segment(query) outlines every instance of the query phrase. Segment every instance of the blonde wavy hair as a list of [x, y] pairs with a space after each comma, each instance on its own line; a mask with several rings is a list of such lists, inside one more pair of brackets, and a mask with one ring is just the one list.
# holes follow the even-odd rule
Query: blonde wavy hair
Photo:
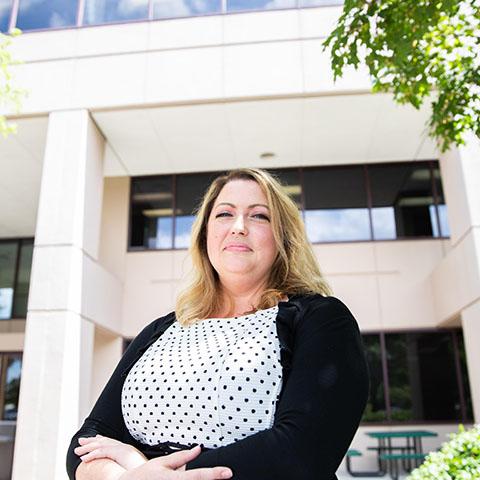
[[190, 325], [199, 320], [209, 318], [223, 308], [220, 292], [221, 288], [218, 275], [211, 264], [207, 252], [207, 225], [215, 201], [225, 185], [234, 180], [246, 180], [255, 181], [266, 195], [271, 217], [271, 225], [278, 253], [272, 266], [266, 289], [262, 294], [256, 309], [265, 309], [276, 305], [285, 295], [290, 296], [296, 294], [314, 294], [331, 295], [331, 290], [321, 273], [315, 256], [306, 235], [304, 224], [297, 206], [284, 190], [282, 184], [270, 174], [261, 169], [243, 168], [234, 170], [216, 178], [207, 190], [197, 210], [196, 218], [192, 227], [190, 253], [193, 266], [190, 283], [177, 298], [175, 311], [177, 320], [184, 326]]

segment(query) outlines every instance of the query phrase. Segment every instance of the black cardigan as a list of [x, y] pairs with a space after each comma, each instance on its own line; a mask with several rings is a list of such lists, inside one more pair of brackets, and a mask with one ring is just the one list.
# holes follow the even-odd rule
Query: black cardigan
[[[367, 400], [369, 384], [367, 366], [358, 325], [348, 308], [339, 299], [317, 295], [293, 295], [288, 302], [280, 302], [276, 323], [279, 340], [283, 380], [272, 427], [228, 445], [213, 449], [203, 448], [201, 453], [186, 466], [187, 470], [202, 467], [227, 466], [233, 470], [233, 480], [334, 480], [336, 471], [344, 456], [358, 427]], [[173, 312], [150, 323], [130, 344], [92, 410], [80, 429], [73, 437], [67, 455], [67, 469], [70, 480], [75, 480], [75, 471], [81, 460], [72, 450], [78, 446], [78, 438], [101, 434], [135, 446], [149, 458], [165, 455], [188, 446], [167, 442], [152, 447], [139, 442], [130, 435], [124, 423], [121, 408], [121, 392], [126, 375], [139, 358], [176, 319]]]

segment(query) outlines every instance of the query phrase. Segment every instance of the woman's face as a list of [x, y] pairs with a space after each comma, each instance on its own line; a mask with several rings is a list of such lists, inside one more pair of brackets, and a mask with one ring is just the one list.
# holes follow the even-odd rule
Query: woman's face
[[277, 254], [277, 250], [270, 221], [271, 215], [267, 203], [266, 197], [259, 185], [255, 181], [247, 180], [232, 180], [224, 186], [214, 203], [207, 225], [207, 249], [209, 260], [219, 275], [220, 279], [233, 278], [243, 282], [247, 279], [251, 281], [252, 287], [267, 279]]

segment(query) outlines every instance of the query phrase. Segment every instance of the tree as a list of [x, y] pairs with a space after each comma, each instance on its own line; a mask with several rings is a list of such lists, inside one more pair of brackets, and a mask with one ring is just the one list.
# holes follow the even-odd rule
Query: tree
[[[10, 66], [20, 63], [13, 59], [11, 54], [8, 49], [12, 41], [12, 37], [19, 35], [21, 33], [19, 29], [15, 29], [11, 32], [11, 36], [0, 33], [0, 107], [5, 107], [9, 108], [13, 107], [14, 111], [18, 112], [20, 108], [21, 98], [25, 95], [26, 91], [14, 87], [10, 70]], [[5, 115], [0, 115], [0, 132], [5, 138], [8, 134], [16, 132], [16, 124], [6, 120]]]
[[480, 137], [480, 0], [345, 0], [343, 11], [336, 26], [324, 43], [324, 48], [331, 49], [331, 64], [335, 79], [341, 76], [347, 66], [358, 67], [361, 63], [365, 63], [372, 78], [374, 92], [392, 92], [396, 102], [402, 104], [409, 103], [418, 109], [427, 98], [431, 99], [432, 112], [428, 125], [430, 135], [436, 139], [442, 151], [447, 150], [452, 144], [459, 145], [464, 143], [464, 134], [470, 130]]

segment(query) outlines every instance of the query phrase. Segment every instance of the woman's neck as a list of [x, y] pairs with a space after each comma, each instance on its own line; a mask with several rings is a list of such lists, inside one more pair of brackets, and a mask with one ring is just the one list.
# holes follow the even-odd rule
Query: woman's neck
[[263, 282], [255, 286], [243, 287], [243, 288], [237, 284], [229, 288], [227, 285], [221, 284], [221, 301], [219, 315], [221, 317], [230, 317], [243, 315], [256, 310], [262, 295], [265, 289], [265, 283]]

